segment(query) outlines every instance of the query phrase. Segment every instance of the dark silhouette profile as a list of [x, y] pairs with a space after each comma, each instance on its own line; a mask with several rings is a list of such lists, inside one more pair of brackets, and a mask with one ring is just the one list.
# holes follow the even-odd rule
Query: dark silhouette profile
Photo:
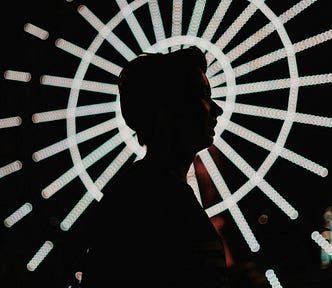
[[212, 145], [218, 116], [222, 115], [222, 110], [211, 98], [211, 88], [206, 75], [207, 63], [204, 53], [195, 46], [168, 53], [144, 53], [126, 64], [119, 76], [119, 94], [122, 114], [128, 126], [136, 132], [139, 143], [146, 146], [146, 153], [143, 158], [134, 162], [117, 174], [98, 205], [91, 220], [89, 234], [90, 240], [86, 265], [82, 277], [82, 287], [93, 288], [105, 287], [184, 288], [222, 288], [229, 287], [228, 275], [223, 244], [219, 235], [186, 180], [188, 170], [198, 152]]

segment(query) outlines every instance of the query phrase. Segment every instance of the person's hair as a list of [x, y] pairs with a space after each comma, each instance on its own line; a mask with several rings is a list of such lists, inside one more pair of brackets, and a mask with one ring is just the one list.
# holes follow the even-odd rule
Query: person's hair
[[153, 136], [154, 128], [154, 124], [160, 109], [171, 109], [179, 103], [185, 103], [184, 97], [187, 89], [190, 84], [187, 80], [192, 79], [192, 75], [199, 69], [205, 73], [207, 69], [207, 62], [204, 54], [198, 47], [192, 46], [191, 47], [164, 54], [160, 53], [143, 53], [126, 64], [119, 75], [118, 89], [119, 88], [120, 103], [122, 115], [127, 125], [137, 133], [140, 144], [148, 144]]

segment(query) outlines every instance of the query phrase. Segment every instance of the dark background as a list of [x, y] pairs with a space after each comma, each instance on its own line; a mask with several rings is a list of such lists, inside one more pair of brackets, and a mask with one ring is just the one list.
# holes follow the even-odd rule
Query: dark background
[[[80, 4], [84, 4], [106, 24], [119, 10], [116, 1], [33, 1], [21, 3], [13, 2], [4, 4], [1, 22], [1, 47], [0, 70], [2, 76], [8, 69], [31, 72], [32, 80], [28, 83], [6, 80], [1, 76], [0, 119], [19, 115], [22, 119], [22, 126], [0, 129], [0, 168], [18, 159], [23, 163], [23, 169], [0, 179], [0, 215], [3, 220], [24, 203], [31, 202], [34, 211], [11, 228], [0, 227], [0, 287], [68, 287], [76, 271], [77, 255], [81, 248], [80, 241], [84, 236], [84, 222], [98, 205], [95, 201], [67, 233], [59, 229], [59, 224], [85, 192], [83, 185], [77, 177], [47, 201], [41, 197], [41, 190], [73, 166], [68, 150], [39, 162], [34, 162], [31, 156], [33, 152], [66, 138], [65, 120], [34, 124], [31, 120], [33, 113], [66, 108], [69, 89], [40, 85], [39, 77], [44, 74], [73, 78], [81, 60], [55, 47], [54, 43], [57, 38], [63, 38], [86, 49], [96, 35], [95, 30], [75, 11]], [[332, 205], [331, 186], [331, 176], [321, 177], [282, 158], [278, 158], [266, 175], [265, 180], [299, 211], [299, 217], [292, 221], [256, 187], [238, 203], [262, 248], [256, 253], [251, 252], [228, 211], [223, 212], [219, 215], [224, 223], [222, 233], [233, 259], [234, 287], [271, 287], [263, 275], [267, 269], [273, 269], [283, 287], [322, 287], [323, 274], [320, 270], [319, 246], [311, 239], [311, 232], [321, 230], [323, 212], [327, 206]], [[325, 127], [294, 123], [286, 142], [285, 147], [329, 169], [332, 162], [330, 149], [332, 141], [332, 129]], [[329, 0], [318, 0], [284, 25], [292, 44], [331, 29], [331, 4]], [[297, 112], [331, 117], [331, 83], [299, 87]], [[296, 54], [299, 76], [332, 73], [331, 40]], [[274, 141], [278, 135], [282, 122], [263, 118], [233, 114], [231, 120]], [[251, 144], [225, 130], [222, 137], [244, 157], [253, 168], [258, 169], [267, 154], [265, 150]], [[236, 102], [286, 109], [288, 88], [249, 95], [239, 95]], [[237, 84], [288, 77], [287, 61], [284, 59], [236, 79]], [[273, 33], [231, 64], [234, 67], [283, 47], [277, 35]], [[222, 153], [214, 152], [221, 165], [222, 175], [233, 192], [242, 185], [245, 178]], [[247, 24], [223, 50], [225, 54], [268, 22], [261, 14], [250, 19]], [[54, 242], [54, 248], [34, 272], [28, 272], [25, 266], [46, 239]], [[220, 36], [249, 3], [243, 0], [234, 0], [216, 35]], [[78, 131], [82, 130], [113, 117], [112, 112], [77, 120]], [[85, 156], [115, 133], [111, 131], [80, 145], [80, 152]], [[50, 36], [45, 42], [23, 31], [23, 26], [28, 21], [50, 32]], [[112, 151], [90, 168], [89, 173], [93, 180], [105, 169], [116, 153]], [[91, 94], [83, 91], [80, 100], [82, 105], [115, 100], [109, 96], [97, 93]], [[86, 79], [104, 82], [115, 82], [109, 73], [90, 67]], [[278, 16], [299, 1], [268, 1], [264, 1]], [[120, 65], [125, 64], [125, 59], [105, 45], [98, 51], [99, 55]], [[115, 31], [137, 54], [141, 51], [130, 33], [125, 33], [126, 26], [119, 26]], [[154, 38], [148, 17], [141, 10], [139, 18], [148, 36]], [[169, 28], [170, 1], [160, 1], [165, 24]], [[208, 21], [217, 2], [208, 0], [202, 26]], [[198, 174], [202, 195], [209, 195], [206, 176]], [[185, 1], [184, 32], [187, 24], [194, 1]], [[257, 221], [262, 212], [269, 214], [269, 221], [263, 225]], [[166, 27], [166, 36], [171, 32]]]

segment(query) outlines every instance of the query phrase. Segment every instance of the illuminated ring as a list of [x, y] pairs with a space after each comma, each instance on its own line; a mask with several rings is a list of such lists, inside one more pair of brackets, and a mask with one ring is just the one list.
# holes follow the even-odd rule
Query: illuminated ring
[[[93, 56], [105, 39], [111, 34], [113, 29], [126, 17], [136, 9], [142, 6], [147, 2], [137, 0], [130, 3], [110, 20], [107, 25], [102, 26], [98, 34], [86, 52], [77, 70], [70, 93], [67, 109], [66, 122], [67, 120], [67, 133], [69, 144], [69, 149], [75, 170], [90, 194], [99, 201], [103, 194], [94, 183], [85, 169], [84, 165], [81, 158], [76, 139], [76, 128], [75, 117], [79, 91], [85, 74]], [[293, 119], [296, 107], [298, 87], [298, 76], [294, 49], [282, 24], [276, 15], [261, 1], [250, 1], [257, 6], [274, 25], [286, 49], [289, 66], [291, 86], [290, 87], [290, 96], [286, 118], [274, 147], [257, 172], [255, 176], [250, 178], [248, 182], [241, 187], [252, 185], [252, 187], [259, 185], [261, 180], [268, 170], [272, 165], [279, 155], [283, 147], [293, 122]], [[231, 116], [236, 93], [235, 89], [236, 87], [233, 73], [227, 72], [225, 77], [228, 77], [226, 109], [222, 120], [228, 119], [228, 121], [218, 121], [217, 131], [220, 135], [227, 125]], [[131, 150], [142, 156], [144, 153], [143, 148], [136, 144], [136, 140], [129, 128], [125, 126], [120, 113], [116, 113], [121, 136]], [[251, 190], [247, 190], [244, 194], [240, 189], [231, 195], [232, 199], [226, 199], [221, 203], [209, 208], [207, 211], [210, 215], [219, 213], [239, 200]], [[201, 39], [193, 39], [185, 42], [194, 44], [205, 43], [203, 46], [216, 47], [213, 45], [207, 45], [208, 41]], [[231, 71], [230, 64], [227, 68], [225, 57], [219, 55], [218, 60], [226, 67], [226, 71]], [[159, 41], [152, 47], [145, 47], [145, 50], [152, 49], [158, 49]], [[191, 36], [180, 36], [184, 39]], [[297, 218], [295, 214], [290, 218]], [[169, 42], [166, 39], [165, 43]]]
[[[248, 194], [255, 185], [259, 187], [264, 176], [279, 156], [283, 148], [292, 125], [293, 124], [297, 101], [299, 84], [295, 53], [294, 48], [283, 25], [279, 19], [267, 5], [261, 0], [247, 0], [257, 6], [261, 11], [273, 24], [286, 50], [291, 83], [290, 88], [288, 106], [285, 119], [280, 132], [272, 150], [266, 158], [264, 162], [252, 177], [235, 192], [230, 197], [219, 203], [210, 207], [206, 210], [210, 217], [211, 217], [227, 209]], [[291, 212], [283, 211], [292, 219], [296, 219], [298, 216], [298, 212], [290, 208]], [[250, 189], [247, 188], [251, 185]]]

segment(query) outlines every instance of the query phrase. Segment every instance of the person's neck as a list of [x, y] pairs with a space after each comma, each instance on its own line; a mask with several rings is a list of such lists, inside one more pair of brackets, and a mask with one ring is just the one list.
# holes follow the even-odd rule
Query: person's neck
[[151, 162], [151, 163], [155, 163], [159, 165], [161, 165], [167, 169], [168, 169], [171, 174], [180, 180], [186, 183], [187, 181], [187, 176], [190, 166], [193, 162], [194, 156], [190, 157], [185, 155], [182, 153], [175, 153], [171, 154], [165, 153], [151, 149], [150, 150], [148, 149], [144, 159]]

